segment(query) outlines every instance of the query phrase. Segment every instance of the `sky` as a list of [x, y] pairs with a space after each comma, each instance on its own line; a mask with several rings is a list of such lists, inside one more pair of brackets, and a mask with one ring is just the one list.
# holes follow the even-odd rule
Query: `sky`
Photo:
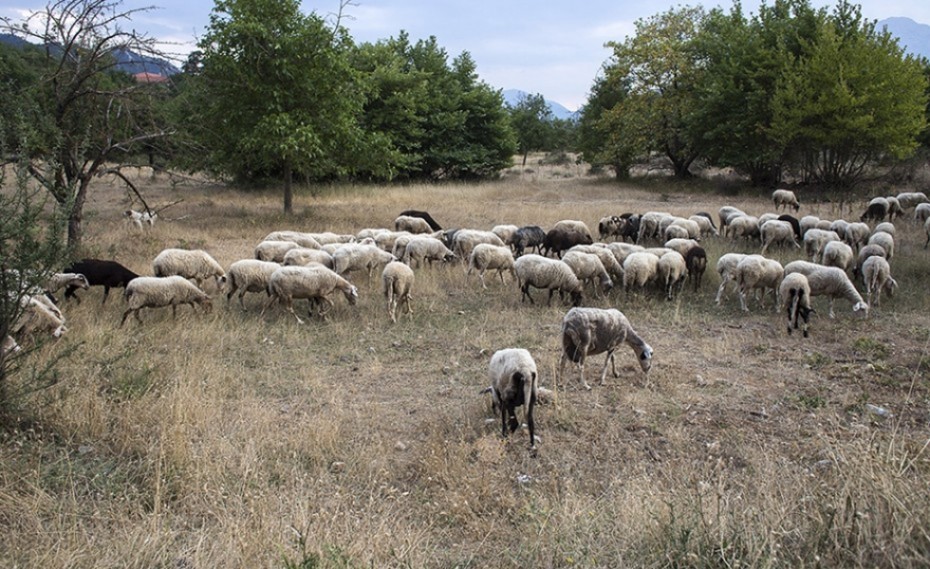
[[[612, 51], [604, 46], [607, 41], [621, 42], [635, 31], [635, 22], [684, 4], [667, 0], [597, 0], [550, 2], [518, 0], [354, 0], [345, 8], [342, 23], [356, 42], [374, 42], [396, 36], [403, 29], [413, 41], [434, 36], [451, 60], [466, 50], [476, 63], [479, 78], [495, 89], [516, 89], [543, 96], [574, 111], [585, 103], [589, 90]], [[213, 2], [208, 0], [123, 0], [121, 6], [125, 10], [155, 6], [153, 10], [136, 12], [131, 26], [165, 42], [161, 49], [182, 58], [193, 49], [208, 24]], [[866, 18], [879, 20], [891, 17], [906, 17], [930, 26], [930, 3], [926, 0], [863, 0], [858, 2]], [[31, 11], [43, 9], [46, 0], [4, 0], [0, 15], [18, 21]], [[303, 1], [302, 9], [333, 20], [339, 8], [338, 0]], [[708, 8], [722, 6], [729, 9], [731, 2], [693, 1], [689, 4], [701, 4]], [[759, 2], [743, 0], [744, 13], [756, 12]], [[811, 0], [813, 6], [834, 6], [835, 1]]]

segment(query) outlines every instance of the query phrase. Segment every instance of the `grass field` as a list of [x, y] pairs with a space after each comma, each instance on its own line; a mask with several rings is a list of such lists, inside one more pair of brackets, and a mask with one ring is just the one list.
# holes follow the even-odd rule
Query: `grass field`
[[[716, 258], [728, 251], [757, 252], [757, 248], [712, 238], [705, 242], [711, 266], [700, 290], [667, 302], [657, 293], [629, 298], [620, 290], [584, 304], [619, 307], [656, 352], [648, 380], [627, 348], [618, 351], [619, 376], [586, 392], [573, 369], [550, 403], [537, 409], [538, 456], [529, 455], [525, 430], [503, 441], [488, 400], [481, 397], [491, 353], [503, 347], [527, 347], [537, 360], [542, 385], [552, 388], [559, 357], [559, 326], [567, 307], [521, 304], [516, 284], [488, 278], [489, 291], [464, 280], [461, 266], [417, 269], [413, 316], [389, 323], [378, 280], [352, 274], [362, 297], [354, 308], [339, 298], [328, 321], [300, 324], [279, 308], [259, 318], [264, 296], [246, 295], [247, 312], [217, 296], [213, 313], [144, 311], [145, 324], [118, 326], [124, 305], [118, 293], [101, 307], [101, 289], [64, 306], [70, 332], [29, 356], [35, 365], [77, 346], [59, 368], [59, 383], [25, 403], [28, 414], [18, 427], [0, 432], [0, 567], [442, 567], [926, 567], [930, 562], [930, 413], [927, 381], [930, 362], [927, 281], [930, 259], [921, 227], [902, 219], [892, 269], [901, 287], [865, 320], [853, 317], [848, 303], [839, 300], [834, 321], [818, 298], [809, 339], [785, 335], [784, 317], [767, 306], [744, 315], [734, 294], [716, 308]], [[560, 218], [583, 219], [594, 229], [600, 216], [630, 211], [662, 210], [687, 215], [731, 203], [755, 215], [772, 209], [767, 197], [659, 182], [634, 187], [588, 176], [575, 165], [509, 173], [499, 182], [476, 185], [322, 188], [297, 195], [295, 218], [284, 218], [278, 191], [245, 193], [140, 176], [139, 185], [153, 207], [181, 199], [150, 232], [132, 231], [121, 218], [130, 201], [117, 184], [100, 179], [87, 206], [87, 255], [115, 259], [141, 274], [151, 274], [151, 261], [162, 248], [204, 247], [224, 266], [250, 256], [257, 241], [274, 229], [354, 233], [365, 227], [387, 227], [404, 208], [427, 210], [443, 225], [487, 229], [498, 223], [551, 225]], [[865, 206], [802, 201], [801, 214], [851, 219]], [[599, 355], [587, 369], [593, 384], [604, 359]], [[784, 262], [799, 256], [788, 250], [773, 253]]]

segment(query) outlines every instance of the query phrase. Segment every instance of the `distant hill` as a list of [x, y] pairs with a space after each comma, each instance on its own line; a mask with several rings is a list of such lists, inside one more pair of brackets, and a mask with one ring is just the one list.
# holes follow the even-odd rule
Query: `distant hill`
[[[166, 60], [136, 53], [130, 50], [113, 50], [112, 54], [117, 61], [116, 70], [133, 75], [142, 72], [147, 72], [169, 76], [181, 72], [178, 68]], [[17, 36], [10, 34], [0, 34], [0, 43], [21, 49], [27, 46], [40, 47]]]
[[[578, 117], [578, 113], [569, 110], [559, 103], [546, 99], [548, 105], [553, 117], [562, 120], [570, 119], [575, 121]], [[531, 94], [524, 91], [513, 89], [509, 89], [502, 92], [505, 103], [511, 106], [516, 106], [522, 98], [529, 96]]]
[[910, 18], [900, 17], [894, 17], [878, 21], [876, 26], [878, 30], [885, 28], [894, 36], [899, 39], [899, 43], [908, 53], [921, 56], [930, 59], [930, 25], [923, 24], [916, 22]]

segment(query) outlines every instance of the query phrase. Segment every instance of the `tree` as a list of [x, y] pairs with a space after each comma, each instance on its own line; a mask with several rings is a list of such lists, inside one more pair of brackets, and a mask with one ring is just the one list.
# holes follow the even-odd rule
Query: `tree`
[[365, 135], [358, 122], [363, 102], [363, 93], [349, 59], [352, 42], [338, 22], [331, 27], [317, 14], [302, 15], [299, 0], [217, 0], [211, 15], [207, 31], [200, 43], [202, 69], [196, 77], [198, 93], [193, 98], [189, 124], [208, 153], [207, 162], [214, 171], [233, 175], [241, 180], [263, 177], [281, 177], [284, 184], [284, 213], [291, 213], [293, 208], [292, 178], [294, 173], [316, 180], [341, 176], [355, 171], [360, 158], [371, 154], [374, 141]]
[[552, 124], [553, 119], [551, 110], [541, 94], [521, 96], [516, 105], [509, 109], [511, 122], [516, 134], [518, 152], [522, 155], [522, 166], [525, 166], [529, 152], [546, 149], [550, 144], [554, 134]]
[[119, 2], [104, 0], [57, 0], [18, 24], [7, 18], [0, 20], [0, 30], [26, 38], [40, 44], [41, 54], [37, 78], [22, 91], [20, 103], [8, 120], [17, 125], [16, 145], [7, 148], [8, 155], [26, 160], [28, 172], [47, 190], [66, 213], [68, 244], [72, 250], [80, 246], [83, 235], [83, 212], [92, 178], [103, 168], [132, 154], [141, 144], [169, 134], [158, 125], [151, 123], [151, 91], [134, 83], [127, 75], [114, 72], [116, 61], [113, 56], [114, 50], [128, 50], [136, 53], [158, 56], [152, 39], [136, 32], [124, 30], [121, 25], [137, 13], [147, 10], [121, 10]]
[[605, 74], [597, 77], [581, 113], [578, 129], [578, 143], [584, 160], [594, 167], [608, 166], [612, 168], [617, 178], [623, 179], [629, 177], [629, 170], [636, 156], [644, 151], [645, 141], [642, 142], [643, 146], [638, 146], [625, 137], [623, 125], [623, 113], [613, 115], [609, 112], [620, 105], [629, 94], [629, 80], [625, 77], [609, 76]]

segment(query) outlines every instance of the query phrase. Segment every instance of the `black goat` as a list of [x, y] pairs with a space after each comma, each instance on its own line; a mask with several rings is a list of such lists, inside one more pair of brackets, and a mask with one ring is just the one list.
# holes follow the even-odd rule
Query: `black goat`
[[[92, 259], [85, 259], [74, 263], [63, 271], [84, 274], [90, 286], [104, 286], [104, 294], [102, 304], [106, 302], [110, 288], [116, 288], [125, 287], [130, 281], [138, 276], [137, 274], [115, 261]], [[80, 298], [76, 296], [75, 292], [80, 287], [69, 285], [65, 292], [65, 298], [74, 298], [80, 303]]]

